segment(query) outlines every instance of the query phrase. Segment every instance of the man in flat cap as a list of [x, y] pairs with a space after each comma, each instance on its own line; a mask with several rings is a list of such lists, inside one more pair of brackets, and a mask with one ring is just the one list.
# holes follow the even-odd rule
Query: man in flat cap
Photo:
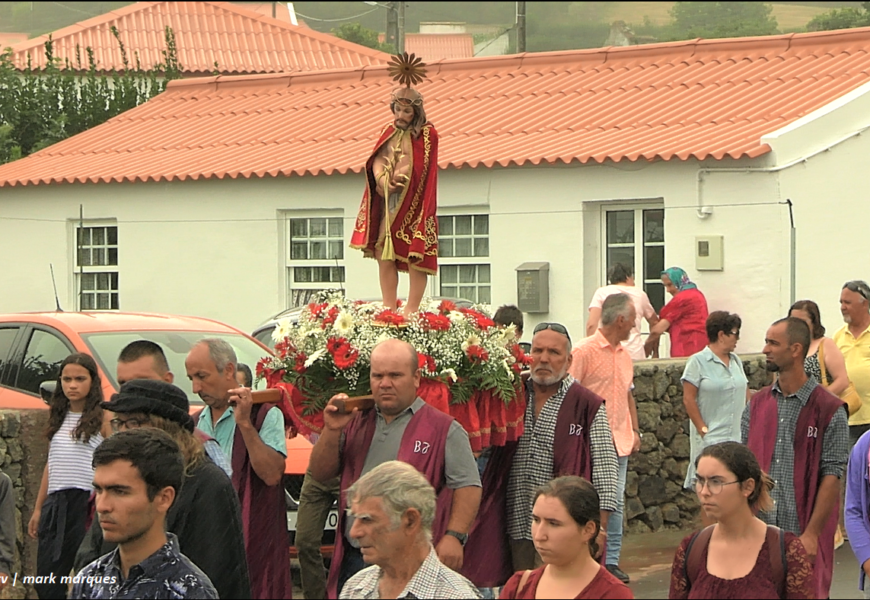
[[[185, 475], [183, 485], [167, 515], [166, 528], [178, 537], [180, 551], [208, 576], [221, 598], [252, 598], [243, 535], [240, 504], [229, 477], [206, 455], [201, 441], [193, 435], [194, 423], [190, 415], [187, 395], [179, 388], [163, 381], [135, 379], [124, 383], [110, 401], [102, 403], [103, 408], [116, 414], [111, 422], [113, 432], [146, 427], [161, 429], [174, 439], [182, 451]], [[114, 549], [115, 544], [104, 541], [100, 525], [95, 519], [76, 556], [76, 571]]]

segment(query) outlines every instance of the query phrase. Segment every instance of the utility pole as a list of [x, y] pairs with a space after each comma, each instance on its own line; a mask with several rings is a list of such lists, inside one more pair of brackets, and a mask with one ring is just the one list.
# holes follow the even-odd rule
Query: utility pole
[[404, 0], [393, 3], [397, 6], [397, 40], [396, 44], [399, 55], [405, 51], [405, 4]]
[[526, 2], [518, 2], [516, 4], [516, 24], [517, 46], [517, 53], [522, 53], [526, 52]]
[[385, 38], [385, 43], [396, 48], [397, 53], [400, 52], [398, 48], [399, 29], [398, 24], [398, 6], [402, 2], [390, 2], [387, 8], [386, 15], [387, 20]]

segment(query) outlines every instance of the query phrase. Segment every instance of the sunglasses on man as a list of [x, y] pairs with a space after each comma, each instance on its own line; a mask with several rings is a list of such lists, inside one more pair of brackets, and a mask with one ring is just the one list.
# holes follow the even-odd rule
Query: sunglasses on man
[[566, 336], [570, 343], [571, 339], [566, 327], [558, 323], [553, 323], [545, 322], [537, 325], [533, 330], [533, 334], [536, 334], [542, 331], [549, 330], [555, 331], [555, 332]]
[[853, 280], [855, 281], [850, 281], [845, 284], [844, 288], [856, 293], [860, 294], [865, 300], [870, 300], [870, 287], [866, 282], [859, 280]]

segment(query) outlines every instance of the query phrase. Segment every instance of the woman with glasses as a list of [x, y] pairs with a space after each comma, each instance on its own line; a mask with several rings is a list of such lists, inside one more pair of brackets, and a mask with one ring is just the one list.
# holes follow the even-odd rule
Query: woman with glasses
[[716, 522], [699, 532], [687, 536], [677, 549], [673, 563], [669, 599], [815, 598], [815, 584], [813, 570], [802, 544], [797, 536], [766, 524], [755, 516], [756, 511], [773, 508], [769, 492], [773, 486], [771, 479], [762, 471], [754, 454], [745, 446], [736, 442], [725, 442], [705, 447], [696, 461], [696, 474], [693, 485], [701, 505]]
[[32, 515], [28, 525], [28, 535], [38, 540], [37, 553], [37, 576], [57, 575], [58, 583], [42, 583], [34, 585], [40, 598], [66, 598], [68, 586], [59, 582], [60, 574], [68, 574], [73, 565], [76, 550], [84, 537], [90, 512], [90, 497], [93, 490], [92, 453], [102, 441], [103, 412], [101, 405], [103, 398], [101, 380], [94, 358], [82, 352], [68, 355], [61, 364], [55, 391], [49, 402], [49, 422], [46, 435], [49, 440], [49, 453]]
[[536, 569], [517, 572], [506, 583], [499, 598], [506, 599], [565, 598], [590, 599], [630, 599], [634, 597], [629, 588], [616, 578], [593, 557], [599, 550], [596, 542], [600, 528], [599, 496], [592, 484], [585, 479], [575, 476], [564, 476], [555, 479], [537, 489], [534, 495], [531, 526], [534, 545], [544, 564]]
[[[748, 382], [740, 359], [735, 352], [742, 322], [739, 316], [725, 311], [715, 311], [707, 318], [705, 326], [709, 343], [705, 348], [688, 359], [682, 376], [683, 402], [690, 421], [690, 460], [684, 485], [686, 489], [691, 488], [695, 473], [694, 463], [704, 447], [724, 441], [739, 441], [741, 434], [740, 426], [742, 413], [748, 398]], [[713, 523], [702, 509], [701, 514], [702, 522], [705, 526]]]
[[[166, 517], [166, 529], [177, 536], [180, 550], [208, 576], [221, 598], [251, 598], [250, 585], [239, 501], [230, 479], [206, 454], [202, 444], [193, 434], [194, 424], [189, 412], [189, 402], [186, 394], [176, 386], [162, 381], [138, 379], [125, 383], [109, 402], [103, 403], [103, 408], [116, 414], [111, 423], [114, 432], [150, 426], [165, 431], [178, 443], [184, 459], [185, 473], [183, 485]], [[104, 541], [101, 528], [96, 521], [89, 531], [76, 556], [76, 572], [94, 560], [113, 550], [117, 545]]]
[[657, 352], [660, 335], [666, 331], [670, 332], [671, 357], [688, 357], [702, 350], [706, 343], [705, 324], [708, 314], [708, 309], [705, 296], [689, 278], [685, 271], [678, 267], [673, 267], [661, 272], [661, 279], [666, 291], [674, 297], [660, 310], [658, 323], [651, 328], [645, 347], [646, 357]]

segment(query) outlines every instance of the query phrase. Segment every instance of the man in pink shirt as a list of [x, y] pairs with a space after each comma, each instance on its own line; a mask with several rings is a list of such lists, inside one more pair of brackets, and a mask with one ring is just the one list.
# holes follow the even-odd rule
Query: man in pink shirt
[[595, 333], [579, 342], [572, 352], [572, 362], [569, 373], [583, 386], [606, 400], [607, 414], [617, 452], [619, 472], [617, 495], [617, 510], [612, 513], [607, 526], [607, 534], [605, 566], [612, 574], [625, 583], [629, 583], [629, 577], [618, 567], [622, 542], [624, 496], [628, 458], [634, 452], [640, 449], [641, 442], [635, 401], [631, 392], [633, 385], [633, 362], [630, 354], [622, 342], [628, 339], [635, 324], [636, 310], [631, 297], [623, 292], [607, 296], [602, 305], [600, 327]]

